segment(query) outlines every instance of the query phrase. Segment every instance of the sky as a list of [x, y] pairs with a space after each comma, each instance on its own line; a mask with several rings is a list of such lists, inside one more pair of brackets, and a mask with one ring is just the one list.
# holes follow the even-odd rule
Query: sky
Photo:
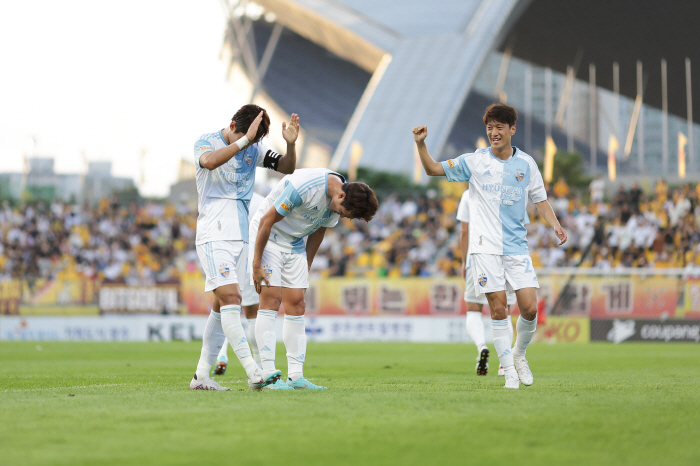
[[60, 173], [85, 173], [83, 153], [88, 161], [112, 160], [112, 175], [134, 178], [142, 194], [148, 196], [166, 196], [175, 180], [181, 158], [191, 159], [194, 141], [202, 134], [215, 131], [227, 125], [236, 109], [248, 97], [239, 95], [226, 80], [226, 68], [219, 58], [224, 35], [225, 15], [220, 0], [165, 1], [161, 0], [121, 0], [117, 2], [69, 0], [60, 1], [23, 0], [0, 2], [0, 172], [22, 172], [24, 153], [55, 158], [55, 170]]

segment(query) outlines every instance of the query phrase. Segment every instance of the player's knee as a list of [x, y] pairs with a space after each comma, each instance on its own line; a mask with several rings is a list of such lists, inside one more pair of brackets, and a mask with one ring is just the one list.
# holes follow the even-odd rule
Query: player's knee
[[507, 314], [506, 310], [506, 306], [501, 304], [494, 304], [491, 308], [491, 315], [493, 319], [502, 320], [506, 318]]
[[536, 304], [531, 306], [525, 306], [520, 309], [520, 313], [523, 318], [527, 320], [533, 320], [536, 318], [537, 314], [537, 308]]
[[305, 314], [305, 301], [303, 298], [300, 300], [296, 300], [289, 303], [285, 303], [285, 314], [296, 316], [300, 316]]
[[221, 306], [228, 305], [239, 305], [241, 302], [241, 293], [234, 289], [226, 290], [221, 290], [217, 289], [217, 297]]

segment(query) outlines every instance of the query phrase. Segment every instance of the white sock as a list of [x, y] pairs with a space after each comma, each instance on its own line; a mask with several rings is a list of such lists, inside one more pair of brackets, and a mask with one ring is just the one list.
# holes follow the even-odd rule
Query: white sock
[[263, 371], [275, 370], [276, 333], [275, 330], [277, 311], [269, 310], [259, 310], [256, 321], [255, 330], [257, 342], [262, 342], [262, 346], [258, 345], [260, 361]]
[[295, 380], [303, 376], [303, 365], [305, 360], [306, 350], [306, 340], [304, 320], [304, 315], [298, 316], [285, 315], [283, 327], [283, 341], [287, 350], [288, 370], [288, 379]]
[[198, 380], [204, 379], [210, 377], [210, 371], [211, 367], [215, 361], [219, 350], [224, 344], [225, 336], [222, 329], [221, 314], [211, 311], [206, 323], [202, 339], [202, 348], [199, 361], [197, 365], [196, 376]]
[[508, 329], [509, 335], [509, 344], [513, 345], [513, 339], [514, 331], [513, 326], [512, 319], [510, 315], [508, 315], [507, 318]]
[[508, 326], [506, 320], [492, 320], [492, 326], [494, 341], [494, 345], [501, 365], [506, 370], [514, 366], [513, 355], [511, 349], [511, 341], [508, 340]]
[[484, 324], [483, 326], [482, 316], [481, 312], [468, 311], [466, 314], [466, 328], [468, 333], [470, 337], [474, 342], [478, 350], [485, 345]]
[[257, 342], [255, 332], [256, 319], [248, 319], [248, 326], [246, 331], [248, 339], [252, 352], [253, 357], [256, 362], [258, 366], [262, 367], [261, 365], [258, 346], [257, 347]]
[[521, 315], [518, 319], [516, 324], [517, 334], [515, 345], [513, 349], [514, 354], [520, 357], [524, 357], [527, 349], [536, 331], [537, 322], [537, 318], [531, 321], [525, 320]]
[[257, 369], [257, 365], [254, 360], [241, 322], [240, 315], [241, 305], [226, 305], [220, 307], [221, 315], [221, 324], [224, 332], [241, 364], [244, 368], [248, 377], [251, 377]]
[[227, 360], [227, 351], [229, 343], [227, 338], [225, 338], [221, 348], [218, 355], [217, 359], [223, 357], [221, 356], [225, 356]]

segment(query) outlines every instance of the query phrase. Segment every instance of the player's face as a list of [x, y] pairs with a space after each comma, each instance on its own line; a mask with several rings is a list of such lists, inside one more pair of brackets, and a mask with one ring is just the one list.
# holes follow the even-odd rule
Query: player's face
[[332, 198], [331, 202], [329, 207], [331, 211], [338, 214], [343, 218], [351, 218], [347, 210], [341, 205], [345, 197], [344, 195], [338, 194]]
[[516, 125], [510, 126], [508, 124], [495, 121], [489, 121], [486, 126], [487, 135], [491, 146], [493, 150], [501, 150], [511, 145], [511, 138], [514, 133], [515, 135]]

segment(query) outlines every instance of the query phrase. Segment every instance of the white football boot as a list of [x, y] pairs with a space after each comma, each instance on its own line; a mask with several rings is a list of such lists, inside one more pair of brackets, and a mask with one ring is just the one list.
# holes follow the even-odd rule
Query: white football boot
[[217, 383], [214, 379], [210, 378], [197, 379], [197, 376], [195, 375], [190, 383], [190, 388], [194, 390], [203, 390], [226, 391], [230, 391], [231, 389], [227, 387], [223, 387]]
[[528, 362], [524, 356], [519, 356], [514, 353], [513, 356], [514, 365], [520, 380], [524, 385], [529, 386], [533, 384], [534, 378], [529, 366]]
[[250, 390], [261, 390], [263, 386], [264, 382], [264, 378], [263, 377], [262, 372], [258, 366], [253, 375], [248, 378], [248, 385]]
[[513, 367], [509, 367], [505, 372], [505, 383], [504, 388], [509, 389], [519, 389], [520, 381], [517, 371]]

